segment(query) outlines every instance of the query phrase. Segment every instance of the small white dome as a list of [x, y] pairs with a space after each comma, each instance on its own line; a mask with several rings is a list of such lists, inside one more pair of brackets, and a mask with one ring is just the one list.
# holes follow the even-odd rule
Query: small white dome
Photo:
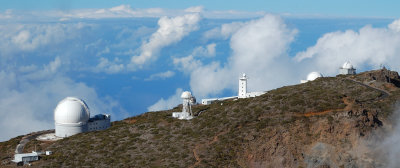
[[317, 72], [312, 72], [310, 73], [309, 73], [307, 77], [307, 81], [312, 81], [320, 77], [323, 77], [321, 73]]
[[191, 92], [187, 91], [185, 91], [181, 94], [181, 98], [184, 99], [188, 99], [192, 98]]
[[67, 97], [59, 102], [57, 106], [54, 111], [54, 116], [55, 122], [60, 124], [73, 123], [85, 123], [89, 120], [90, 116], [90, 112], [88, 107], [84, 101], [80, 99], [73, 97]]
[[348, 61], [344, 63], [342, 67], [344, 69], [353, 69], [353, 65]]

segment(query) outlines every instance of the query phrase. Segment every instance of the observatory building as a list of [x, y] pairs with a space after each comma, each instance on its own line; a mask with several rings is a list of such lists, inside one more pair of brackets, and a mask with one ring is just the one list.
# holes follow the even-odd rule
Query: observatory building
[[249, 79], [245, 73], [244, 74], [243, 72], [242, 77], [239, 78], [239, 83], [238, 94], [238, 98], [246, 98], [259, 96], [265, 93], [266, 92], [247, 92], [247, 79]]
[[353, 66], [349, 61], [348, 61], [344, 63], [342, 67], [340, 67], [339, 72], [339, 74], [346, 75], [352, 75], [356, 74], [356, 70]]
[[321, 73], [317, 72], [312, 72], [307, 75], [307, 80], [302, 80], [299, 82], [304, 83], [305, 83], [309, 81], [312, 81], [320, 77], [324, 77], [323, 76]]
[[245, 73], [243, 73], [242, 77], [239, 78], [239, 83], [238, 98], [246, 98], [247, 96], [246, 97], [247, 91], [247, 79], [248, 79]]
[[177, 118], [182, 120], [183, 119], [189, 120], [193, 118], [193, 113], [191, 108], [191, 104], [192, 105], [196, 103], [196, 100], [194, 96], [192, 96], [191, 92], [187, 91], [184, 91], [181, 95], [181, 97], [183, 100], [182, 106], [183, 104], [182, 112], [173, 112], [172, 117]]
[[110, 115], [106, 114], [100, 114], [90, 119], [90, 112], [89, 108], [86, 103], [82, 100], [74, 97], [67, 97], [59, 102], [57, 106], [54, 111], [55, 129], [55, 136], [60, 137], [67, 137], [76, 134], [91, 131], [101, 130], [106, 129], [110, 127]]
[[266, 92], [247, 92], [247, 80], [249, 79], [245, 73], [244, 72], [240, 78], [239, 76], [239, 83], [238, 92], [238, 96], [227, 97], [219, 98], [202, 99], [202, 104], [205, 105], [211, 104], [214, 101], [220, 101], [229, 99], [242, 98], [247, 98], [259, 96], [265, 93]]

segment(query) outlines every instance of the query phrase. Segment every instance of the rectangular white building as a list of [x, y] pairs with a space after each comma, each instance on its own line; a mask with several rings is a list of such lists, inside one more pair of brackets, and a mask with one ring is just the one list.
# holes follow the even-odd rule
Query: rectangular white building
[[35, 152], [31, 152], [33, 153], [29, 153], [15, 154], [14, 156], [14, 160], [11, 161], [13, 162], [18, 163], [22, 163], [21, 162], [25, 164], [30, 162], [39, 160], [39, 154]]
[[110, 118], [111, 118], [109, 114], [99, 114], [89, 119], [88, 124], [88, 131], [93, 131], [104, 130], [110, 127], [111, 126], [110, 122]]

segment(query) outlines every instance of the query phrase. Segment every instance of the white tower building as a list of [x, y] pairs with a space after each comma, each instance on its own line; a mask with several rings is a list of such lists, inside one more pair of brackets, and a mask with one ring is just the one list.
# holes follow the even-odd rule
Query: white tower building
[[356, 74], [356, 70], [353, 66], [348, 60], [347, 62], [345, 62], [341, 68], [339, 70], [339, 74], [348, 75], [352, 75]]
[[172, 115], [172, 117], [180, 119], [184, 119], [189, 120], [193, 118], [193, 114], [192, 112], [191, 105], [195, 103], [195, 99], [194, 96], [192, 96], [191, 92], [187, 91], [186, 91], [181, 94], [181, 97], [183, 100], [182, 106], [183, 104], [182, 112], [174, 112]]
[[80, 99], [72, 97], [67, 97], [58, 103], [57, 107], [56, 107], [54, 112], [55, 126], [55, 135], [58, 137], [67, 137], [76, 134], [88, 131], [88, 127], [87, 123], [89, 119], [90, 115], [90, 112], [88, 107], [84, 101]]
[[246, 98], [247, 90], [247, 79], [248, 79], [245, 73], [243, 73], [242, 77], [239, 78], [239, 85], [238, 94], [238, 98]]

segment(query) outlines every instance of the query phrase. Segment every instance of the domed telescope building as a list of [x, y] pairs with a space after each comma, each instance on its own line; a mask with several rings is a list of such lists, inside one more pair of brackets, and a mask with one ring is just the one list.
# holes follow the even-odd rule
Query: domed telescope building
[[323, 76], [321, 73], [317, 72], [312, 72], [307, 75], [307, 80], [301, 80], [301, 83], [305, 83], [311, 81], [312, 81], [320, 77], [324, 77]]
[[182, 106], [182, 112], [173, 112], [172, 116], [173, 118], [177, 118], [183, 120], [183, 119], [188, 120], [189, 120], [193, 118], [193, 113], [191, 108], [191, 104], [192, 105], [196, 103], [196, 98], [188, 91], [184, 91], [181, 95], [181, 97], [183, 101]]
[[346, 75], [352, 75], [356, 74], [356, 70], [353, 66], [349, 61], [348, 61], [344, 63], [342, 67], [340, 67], [339, 72], [339, 74]]
[[66, 137], [80, 133], [91, 131], [101, 130], [106, 129], [110, 127], [110, 115], [106, 114], [101, 114], [97, 115], [90, 119], [90, 112], [89, 108], [86, 103], [82, 100], [74, 97], [67, 97], [59, 102], [57, 106], [54, 111], [55, 129], [55, 135], [58, 137]]

